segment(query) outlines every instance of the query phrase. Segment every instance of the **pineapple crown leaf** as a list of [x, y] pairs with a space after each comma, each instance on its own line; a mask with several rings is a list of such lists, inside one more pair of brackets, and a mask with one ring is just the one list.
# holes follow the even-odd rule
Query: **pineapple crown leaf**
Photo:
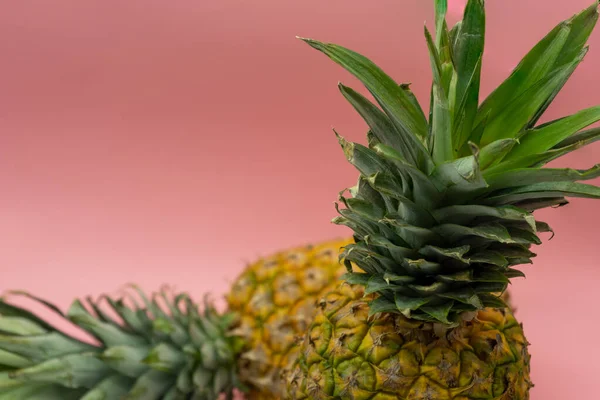
[[598, 19], [598, 2], [558, 25], [527, 53], [509, 77], [481, 103], [479, 94], [485, 35], [484, 0], [468, 0], [462, 20], [450, 29], [446, 22], [447, 0], [435, 0], [435, 36], [425, 27], [425, 41], [429, 51], [432, 75], [430, 109], [427, 117], [407, 84], [398, 84], [368, 58], [338, 45], [300, 38], [354, 75], [365, 87], [375, 102], [343, 84], [338, 85], [340, 92], [369, 126], [367, 146], [349, 142], [335, 132], [346, 158], [360, 173], [357, 185], [349, 189], [350, 197], [341, 192], [334, 223], [350, 227], [354, 232], [355, 243], [344, 247], [342, 256], [349, 272], [343, 277], [348, 283], [364, 285], [366, 294], [378, 293], [371, 303], [371, 313], [394, 312], [415, 319], [452, 325], [460, 321], [461, 315], [487, 307], [504, 307], [498, 295], [505, 290], [511, 278], [524, 276], [515, 266], [532, 262], [531, 245], [541, 244], [540, 233], [552, 231], [548, 224], [536, 220], [531, 213], [537, 209], [565, 205], [567, 197], [600, 198], [600, 188], [579, 182], [600, 176], [599, 164], [585, 170], [542, 168], [549, 162], [600, 139], [600, 128], [584, 129], [600, 120], [600, 106], [588, 108], [572, 115], [542, 124], [537, 123], [587, 53], [586, 43]]
[[39, 393], [57, 393], [56, 399], [72, 398], [126, 398], [135, 397], [147, 392], [159, 393], [166, 398], [178, 398], [182, 396], [194, 396], [199, 399], [216, 400], [223, 393], [231, 398], [234, 388], [243, 389], [236, 375], [236, 363], [243, 346], [241, 339], [230, 332], [235, 318], [230, 314], [219, 314], [207, 298], [201, 309], [184, 293], [170, 295], [164, 290], [148, 298], [140, 289], [134, 286], [135, 297], [128, 293], [129, 299], [103, 296], [97, 302], [89, 298], [84, 301], [75, 300], [65, 315], [52, 304], [25, 292], [10, 293], [27, 297], [93, 336], [98, 344], [86, 343], [52, 326], [41, 318], [21, 307], [0, 300], [0, 369], [8, 371], [7, 375], [0, 376], [0, 388], [6, 387], [17, 392], [25, 390], [28, 397]]

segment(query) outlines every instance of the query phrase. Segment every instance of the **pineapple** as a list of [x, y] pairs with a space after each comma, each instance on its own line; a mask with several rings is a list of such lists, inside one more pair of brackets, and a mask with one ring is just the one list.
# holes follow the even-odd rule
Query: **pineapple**
[[505, 291], [511, 278], [524, 276], [517, 266], [530, 262], [535, 255], [530, 247], [541, 243], [539, 232], [552, 232], [548, 224], [534, 219], [534, 210], [566, 204], [565, 197], [600, 198], [599, 187], [578, 182], [600, 176], [599, 165], [586, 170], [542, 168], [546, 163], [600, 138], [600, 128], [581, 130], [600, 120], [600, 106], [540, 125], [538, 121], [587, 52], [586, 42], [598, 18], [598, 2], [555, 28], [529, 52], [506, 81], [479, 105], [479, 83], [484, 42], [485, 16], [483, 0], [468, 0], [463, 20], [450, 30], [445, 22], [446, 0], [436, 0], [436, 36], [425, 30], [433, 74], [429, 120], [407, 85], [398, 84], [367, 58], [340, 46], [307, 39], [301, 39], [346, 69], [363, 83], [378, 105], [341, 83], [338, 89], [368, 124], [367, 146], [349, 142], [335, 132], [347, 159], [359, 172], [358, 185], [340, 193], [335, 222], [353, 229], [355, 243], [347, 245], [341, 255], [348, 271], [343, 278], [348, 285], [336, 287], [320, 301], [320, 308], [302, 343], [297, 363], [284, 374], [290, 399], [453, 400], [487, 399], [520, 400], [529, 399], [529, 356], [523, 331], [499, 294]]
[[88, 305], [94, 314], [89, 311], [81, 301], [75, 301], [65, 316], [52, 304], [23, 293], [92, 335], [98, 343], [83, 342], [63, 332], [22, 308], [0, 300], [0, 400], [61, 400], [78, 399], [87, 400], [182, 399], [215, 400], [223, 393], [232, 400], [234, 388], [242, 388], [237, 376], [237, 356], [244, 345], [243, 340], [229, 332], [235, 316], [231, 313], [221, 314], [207, 301], [202, 310], [185, 294], [170, 296], [164, 291], [149, 299], [136, 288], [144, 305], [140, 306], [132, 296], [133, 305], [127, 305], [124, 299], [116, 301], [106, 297], [107, 307], [101, 307], [98, 302], [89, 300]]
[[385, 313], [375, 316], [370, 316], [368, 302], [374, 299], [373, 295], [365, 295], [362, 286], [339, 286], [326, 295], [320, 303], [321, 308], [305, 338], [296, 366], [285, 373], [283, 379], [288, 385], [289, 399], [368, 399], [387, 400], [410, 399], [436, 400], [501, 399], [527, 399], [529, 389], [532, 385], [529, 376], [529, 356], [522, 328], [509, 310], [488, 308], [479, 311], [474, 319], [461, 321], [456, 327], [448, 329], [441, 325], [408, 318], [401, 314]]
[[332, 282], [336, 282], [345, 271], [338, 261], [339, 249], [352, 241], [348, 239], [325, 242], [318, 245], [291, 249], [260, 260], [249, 266], [235, 282], [227, 299], [230, 311], [239, 317], [233, 331], [243, 339], [246, 345], [240, 357], [239, 368], [240, 378], [252, 389], [249, 394], [251, 398], [266, 399], [270, 393], [277, 397], [284, 393], [285, 385], [274, 386], [273, 382], [277, 380], [283, 371], [291, 367], [297, 358], [298, 339], [303, 337], [315, 314], [317, 300], [324, 295]]

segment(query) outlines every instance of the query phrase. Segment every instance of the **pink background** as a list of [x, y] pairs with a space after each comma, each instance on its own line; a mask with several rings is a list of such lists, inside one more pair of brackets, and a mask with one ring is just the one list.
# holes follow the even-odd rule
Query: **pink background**
[[[0, 199], [0, 291], [15, 288], [28, 289], [65, 307], [74, 296], [116, 292], [122, 283], [134, 281], [151, 291], [165, 281], [199, 296], [208, 290], [221, 295], [247, 262], [281, 248], [348, 234], [345, 229], [330, 224], [337, 192], [355, 181], [355, 171], [346, 163], [330, 129], [333, 125], [352, 140], [361, 140], [366, 128], [337, 92], [337, 80], [357, 86], [354, 80], [323, 56], [294, 39], [295, 34], [339, 43], [368, 55], [400, 81], [410, 81], [422, 102], [429, 92], [429, 65], [422, 33], [423, 20], [432, 23], [432, 1], [266, 0], [143, 0], [50, 1], [23, 0], [0, 3], [0, 181], [2, 192]], [[536, 264], [525, 268], [529, 278], [513, 284], [519, 319], [524, 322], [533, 355], [534, 400], [577, 398], [589, 400], [597, 385], [600, 351], [595, 338], [599, 326], [597, 250], [598, 204], [590, 200], [575, 200], [566, 208], [541, 213], [557, 232], [556, 238], [539, 249]], [[488, 0], [488, 51], [485, 58], [483, 91], [487, 93], [507, 75], [523, 54], [555, 24], [589, 5], [592, 0]], [[555, 117], [600, 103], [600, 33], [591, 38], [592, 51], [546, 116]], [[559, 164], [583, 168], [599, 160], [600, 146], [591, 146]], [[450, 6], [455, 21], [463, 5], [457, 1]]]

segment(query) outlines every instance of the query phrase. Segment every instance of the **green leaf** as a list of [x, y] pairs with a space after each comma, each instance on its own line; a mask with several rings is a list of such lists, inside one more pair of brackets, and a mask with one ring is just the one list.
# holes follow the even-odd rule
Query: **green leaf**
[[[416, 110], [416, 114], [425, 115], [418, 101], [418, 100], [410, 88], [411, 83], [407, 83], [403, 84], [400, 84], [400, 87], [404, 92], [408, 98], [411, 103], [413, 108]], [[420, 137], [419, 135], [419, 140], [425, 145], [426, 141], [426, 137]]]
[[449, 283], [468, 283], [473, 281], [472, 272], [471, 270], [465, 270], [450, 274], [446, 274], [435, 276], [439, 281]]
[[[66, 318], [63, 312], [55, 305], [30, 293], [25, 291], [16, 290], [8, 292], [9, 295], [15, 295], [25, 297], [38, 303], [42, 305], [49, 310], [56, 314], [62, 318]], [[29, 314], [29, 318], [35, 318], [34, 314]], [[51, 330], [55, 330], [53, 327]], [[38, 323], [41, 321], [37, 321]]]
[[397, 219], [392, 215], [390, 215], [380, 221], [380, 222], [388, 225], [394, 228], [395, 233], [404, 241], [409, 244], [412, 248], [417, 249], [427, 244], [435, 244], [441, 241], [442, 238], [432, 230], [406, 223], [401, 220]]
[[[456, 98], [456, 79], [453, 80], [453, 85], [454, 91], [450, 93], [450, 108], [452, 116], [452, 127], [453, 149], [455, 158], [467, 153], [469, 149], [468, 142], [474, 128], [473, 126], [478, 104], [480, 80], [481, 68], [481, 59], [468, 84], [465, 95], [460, 101], [460, 103], [455, 103], [460, 100]], [[481, 133], [484, 131], [481, 128]], [[477, 135], [479, 138], [481, 135]]]
[[0, 314], [0, 332], [15, 335], [23, 336], [44, 334], [48, 331], [38, 324], [26, 318], [20, 317], [16, 317], [4, 316]]
[[[509, 77], [486, 98], [480, 107], [477, 114], [475, 125], [482, 121], [484, 116], [489, 113], [488, 123], [498, 120], [501, 113], [505, 113], [509, 106], [537, 83], [547, 77], [549, 73], [555, 69], [554, 65], [557, 58], [568, 39], [571, 30], [570, 23], [563, 22], [558, 25], [529, 52], [521, 61]], [[543, 104], [544, 98], [539, 104]], [[494, 140], [488, 140], [487, 143], [489, 143]], [[548, 94], [550, 95], [551, 89]]]
[[[477, 283], [472, 286], [475, 291], [479, 294], [482, 301], [483, 301], [483, 294], [497, 293], [501, 293], [505, 291], [508, 286], [508, 283]], [[494, 307], [491, 305], [489, 305], [484, 302], [485, 307]]]
[[514, 243], [514, 241], [504, 226], [500, 224], [494, 223], [493, 224], [481, 225], [473, 227], [469, 227], [452, 224], [443, 224], [431, 229], [435, 232], [453, 242], [455, 242], [470, 236], [477, 236], [491, 241], [503, 243]]
[[100, 321], [111, 324], [123, 330], [128, 330], [130, 327], [123, 326], [118, 322], [116, 321], [103, 310], [98, 301], [94, 301], [90, 296], [86, 297], [86, 302], [93, 312], [97, 317]]
[[506, 138], [517, 138], [521, 135], [523, 130], [536, 113], [557, 87], [571, 71], [573, 65], [578, 64], [583, 58], [583, 54], [571, 64], [555, 71], [549, 74], [537, 82], [519, 96], [515, 98], [500, 112], [493, 118], [488, 119], [481, 141], [482, 146], [488, 144], [496, 140]]
[[68, 388], [79, 388], [84, 387], [88, 388], [92, 386], [108, 374], [110, 370], [104, 363], [95, 358], [95, 355], [89, 354], [71, 354], [58, 358], [54, 358], [31, 367], [23, 369], [17, 370], [11, 373], [11, 378], [18, 381], [37, 382], [42, 382], [61, 385]]
[[459, 289], [437, 295], [441, 297], [457, 301], [464, 304], [468, 304], [473, 306], [477, 309], [482, 309], [483, 305], [479, 297], [475, 291], [469, 287]]
[[[145, 364], [156, 370], [159, 370], [164, 372], [177, 373], [181, 368], [187, 359], [180, 351], [169, 344], [165, 343], [160, 343], [152, 349], [142, 361]], [[214, 349], [214, 343], [203, 343], [203, 346], [208, 346]]]
[[70, 320], [77, 325], [95, 336], [105, 344], [110, 346], [115, 345], [123, 345], [142, 346], [146, 344], [146, 340], [135, 335], [127, 333], [111, 324], [103, 322], [95, 318], [85, 309], [80, 301], [76, 300], [72, 304], [67, 314]]
[[[48, 331], [55, 331], [68, 338], [85, 345], [84, 343], [59, 330], [29, 311], [21, 307], [15, 306], [0, 299], [0, 315], [8, 317], [16, 317], [26, 319]], [[12, 295], [23, 296], [32, 300], [40, 304], [54, 313], [55, 313], [62, 319], [66, 320], [66, 316], [54, 305], [44, 300], [23, 291], [11, 291], [7, 294]]]
[[94, 346], [77, 341], [65, 336], [58, 332], [53, 332], [42, 335], [30, 336], [12, 336], [0, 335], [0, 349], [25, 357], [35, 362], [43, 361], [48, 358], [59, 357], [70, 353], [81, 352], [92, 352], [98, 349]]
[[432, 71], [434, 83], [438, 83], [439, 87], [443, 87], [442, 84], [442, 69], [441, 62], [438, 51], [430, 33], [426, 26], [424, 28], [424, 32], [429, 52], [430, 60]]
[[533, 199], [550, 198], [566, 196], [567, 197], [574, 197], [600, 199], [600, 188], [590, 185], [580, 183], [564, 182], [547, 182], [543, 183], [529, 185], [505, 191], [505, 193], [496, 195], [483, 200], [484, 204], [497, 205], [512, 204], [526, 200]]
[[486, 187], [487, 185], [483, 178], [478, 163], [477, 156], [473, 155], [451, 161], [437, 166], [431, 175], [430, 178], [440, 192], [446, 192], [448, 196], [464, 197], [464, 194]]
[[[356, 198], [363, 199], [369, 202], [382, 209], [387, 209], [388, 205], [382, 195], [371, 187], [366, 178], [360, 175], [358, 182], [356, 186], [349, 189], [352, 196]], [[395, 207], [387, 210], [390, 211], [397, 209]]]
[[99, 383], [91, 390], [84, 395], [80, 400], [97, 400], [120, 399], [125, 397], [133, 383], [133, 381], [126, 377], [118, 375], [113, 375], [103, 380]]
[[539, 209], [550, 207], [556, 208], [561, 207], [569, 203], [565, 198], [561, 197], [556, 197], [552, 198], [534, 199], [525, 200], [520, 202], [514, 203], [515, 206], [523, 209], [527, 211], [532, 212]]
[[442, 89], [438, 84], [433, 84], [434, 88], [433, 92], [434, 96], [434, 103], [432, 127], [433, 131], [433, 149], [432, 153], [434, 162], [438, 165], [453, 159], [454, 154], [452, 144], [451, 119], [450, 111], [448, 101]]
[[367, 138], [367, 147], [372, 148], [376, 145], [380, 143], [380, 142], [377, 137], [373, 134], [373, 132], [369, 129], [367, 132], [366, 136]]
[[175, 383], [175, 378], [172, 374], [168, 374], [157, 370], [149, 370], [137, 380], [129, 393], [123, 400], [160, 400], [165, 392], [169, 389], [169, 387]]
[[454, 304], [454, 301], [448, 301], [440, 305], [432, 306], [424, 306], [419, 309], [431, 316], [436, 320], [441, 322], [445, 324], [449, 324], [451, 323], [448, 319], [448, 315]]
[[513, 206], [496, 207], [492, 207], [480, 205], [459, 205], [455, 206], [449, 206], [433, 211], [433, 215], [439, 223], [448, 223], [462, 225], [470, 224], [475, 218], [490, 217], [506, 220], [521, 221], [526, 221], [533, 227], [535, 220], [531, 214]]
[[505, 160], [513, 159], [531, 154], [536, 154], [545, 152], [582, 129], [600, 120], [600, 105], [580, 111], [573, 115], [543, 126], [539, 128], [527, 131], [520, 141], [520, 144], [514, 148]]
[[372, 275], [367, 273], [345, 273], [340, 279], [345, 281], [349, 283], [350, 284], [355, 284], [359, 285], [366, 286], [369, 280]]
[[[397, 200], [410, 210], [411, 215], [415, 215], [419, 223], [424, 223], [431, 222], [432, 218], [427, 209], [440, 199], [439, 192], [425, 176], [422, 180], [411, 179], [412, 187], [407, 186], [407, 193], [403, 190], [405, 186], [398, 183], [398, 180], [392, 174], [383, 172], [371, 175], [367, 179], [369, 183], [374, 189], [383, 194], [391, 197]], [[413, 199], [419, 199], [420, 204], [415, 203]], [[409, 220], [406, 222], [418, 222]], [[408, 192], [412, 188], [412, 193]]]
[[98, 355], [97, 357], [114, 370], [125, 376], [132, 378], [136, 378], [140, 376], [149, 369], [148, 365], [142, 363], [142, 361], [147, 355], [149, 350], [149, 346], [135, 346], [119, 345], [107, 348], [104, 352]]
[[517, 244], [513, 245], [498, 245], [490, 249], [500, 252], [504, 257], [509, 258], [535, 257], [537, 255], [530, 251], [528, 246], [527, 246]]
[[590, 36], [595, 26], [598, 19], [598, 1], [594, 0], [592, 5], [570, 19], [571, 25], [571, 32], [568, 41], [559, 55], [555, 65], [559, 65], [559, 66], [567, 64], [576, 57], [580, 50], [584, 47]]
[[587, 170], [578, 170], [566, 168], [553, 169], [549, 168], [530, 168], [518, 169], [485, 177], [489, 185], [489, 191], [529, 185], [537, 183], [550, 182], [559, 182], [587, 180], [596, 178], [600, 176], [600, 163]]
[[412, 249], [396, 245], [391, 242], [386, 238], [380, 235], [366, 235], [363, 239], [366, 244], [374, 246], [379, 247], [388, 251], [392, 257], [397, 263], [401, 263], [406, 257], [411, 257], [416, 256], [416, 252]]
[[[390, 165], [388, 164], [378, 156], [376, 152], [364, 146], [357, 143], [348, 142], [344, 138], [334, 131], [348, 161], [357, 168], [357, 169], [363, 176], [368, 177], [377, 173], [387, 171], [390, 169]], [[399, 183], [395, 184], [399, 187], [403, 186]]]
[[456, 54], [457, 52], [457, 42], [462, 29], [462, 20], [459, 20], [455, 25], [450, 31], [449, 34], [450, 43], [453, 49], [453, 53]]
[[490, 270], [485, 270], [483, 271], [478, 271], [473, 280], [479, 282], [489, 282], [508, 283], [508, 278], [502, 272]]
[[479, 161], [481, 170], [484, 170], [489, 167], [493, 166], [499, 163], [504, 159], [506, 155], [510, 153], [513, 147], [520, 141], [516, 139], [511, 138], [507, 139], [503, 139], [497, 140], [487, 145], [480, 149], [479, 157]]
[[385, 273], [383, 276], [384, 280], [395, 283], [400, 284], [412, 283], [415, 282], [416, 278], [411, 276], [400, 275], [389, 273]]
[[439, 273], [442, 269], [442, 265], [438, 263], [423, 259], [412, 260], [410, 259], [406, 259], [402, 265], [405, 269], [409, 273], [414, 276], [425, 275], [430, 276]]
[[508, 260], [499, 252], [487, 250], [485, 251], [476, 253], [470, 256], [470, 261], [473, 263], [478, 263], [489, 264], [497, 266], [504, 268], [508, 266]]
[[483, 303], [485, 307], [497, 308], [501, 309], [508, 308], [508, 305], [498, 296], [493, 295], [488, 293], [480, 293], [479, 296]]
[[460, 30], [456, 34], [454, 49], [454, 56], [457, 78], [456, 83], [455, 98], [450, 102], [459, 106], [454, 112], [453, 143], [456, 155], [467, 141], [474, 125], [479, 102], [480, 76], [485, 37], [485, 14], [483, 0], [469, 0], [466, 6], [463, 20], [460, 26]]
[[[0, 400], [80, 400], [85, 393], [85, 389], [68, 389], [59, 385], [32, 383], [28, 383], [24, 385], [12, 388], [4, 389], [0, 390]], [[0, 381], [1, 379], [1, 373], [0, 374]]]
[[116, 301], [108, 296], [102, 296], [101, 298], [105, 300], [112, 310], [119, 315], [125, 324], [125, 325], [138, 334], [147, 338], [151, 337], [151, 332], [152, 322], [145, 311], [140, 309], [134, 310], [125, 305], [122, 299]]
[[527, 155], [503, 162], [485, 171], [486, 176], [497, 173], [521, 168], [534, 167], [540, 167], [552, 161], [565, 155], [595, 142], [600, 139], [600, 128], [583, 131], [562, 142], [551, 150], [543, 153]]
[[[219, 367], [214, 375], [213, 384], [213, 394], [216, 398], [221, 394], [228, 385], [230, 380], [230, 373], [228, 369], [224, 367]], [[232, 394], [233, 393], [229, 392], [229, 398], [232, 399]]]
[[508, 269], [508, 270], [504, 272], [504, 274], [507, 278], [512, 279], [512, 278], [521, 277], [525, 278], [526, 277], [524, 273], [521, 271], [511, 268]]
[[409, 164], [401, 153], [396, 150], [392, 147], [382, 143], [378, 143], [372, 147], [371, 147], [378, 155], [400, 167], [408, 166], [414, 169], [414, 167]]
[[[568, 39], [560, 53], [555, 63], [554, 68], [559, 67], [570, 63], [584, 47], [589, 37], [595, 26], [598, 19], [598, 3], [596, 0], [594, 4], [577, 15], [571, 18], [571, 31]], [[529, 128], [534, 126], [570, 77], [575, 68], [575, 65], [569, 74], [565, 77], [564, 81], [560, 83], [554, 92], [540, 109], [534, 118], [530, 121]]]
[[338, 86], [342, 94], [361, 116], [365, 121], [369, 127], [371, 132], [379, 142], [396, 150], [405, 162], [409, 162], [416, 166], [417, 161], [412, 158], [415, 150], [410, 147], [414, 145], [414, 141], [410, 138], [405, 137], [406, 132], [398, 131], [386, 114], [359, 93], [348, 87], [340, 83]]
[[[156, 300], [156, 296], [154, 293], [151, 300], [147, 297], [145, 292], [138, 286], [134, 284], [130, 284], [129, 286], [132, 290], [138, 294], [139, 298], [141, 298], [144, 303], [146, 310], [151, 314], [153, 318], [162, 318], [169, 319], [169, 317], [162, 309]], [[189, 310], [187, 311], [193, 313], [193, 310]]]
[[351, 73], [363, 83], [379, 104], [396, 128], [406, 140], [410, 142], [411, 156], [408, 160], [413, 160], [414, 164], [420, 169], [427, 172], [431, 170], [432, 162], [428, 152], [418, 137], [425, 138], [427, 134], [427, 121], [422, 111], [414, 106], [413, 101], [401, 87], [378, 67], [364, 56], [338, 45], [319, 42], [315, 40], [300, 38], [312, 47], [320, 51]]
[[368, 219], [373, 221], [377, 221], [384, 217], [384, 211], [375, 205], [367, 201], [355, 198], [349, 198], [347, 199], [340, 195], [340, 201], [342, 201], [348, 209], [360, 216]]
[[528, 155], [511, 160], [502, 162], [484, 171], [484, 175], [488, 176], [517, 169], [540, 166], [559, 156], [556, 151], [553, 150], [548, 152]]
[[571, 146], [579, 145], [580, 148], [584, 145], [592, 143], [595, 141], [600, 139], [600, 127], [579, 132], [562, 141], [555, 146], [554, 145], [554, 149], [563, 149], [572, 147]]
[[395, 293], [395, 307], [400, 313], [409, 318], [411, 317], [411, 312], [420, 308], [431, 301], [433, 298], [429, 297], [421, 298], [416, 298], [408, 297], [398, 293]]
[[[475, 124], [467, 142], [460, 151], [459, 155], [466, 156], [469, 154], [472, 154], [472, 143], [482, 147], [481, 140], [491, 114], [492, 113], [488, 111], [485, 115], [481, 117], [481, 121]], [[485, 147], [485, 145], [482, 146]]]
[[419, 294], [423, 296], [431, 295], [446, 292], [448, 288], [448, 284], [443, 282], [436, 281], [430, 284], [408, 284], [407, 286], [412, 289]]
[[484, 102], [481, 106], [478, 113], [477, 124], [489, 113], [491, 118], [495, 118], [497, 113], [501, 112], [519, 96], [551, 71], [555, 71], [559, 68], [567, 67], [562, 80], [558, 80], [555, 88], [537, 111], [529, 122], [528, 128], [531, 128], [564, 84], [577, 64], [577, 59], [581, 57], [581, 53], [598, 19], [597, 2], [592, 6], [570, 19], [559, 24], [526, 55], [508, 79], [495, 90]]
[[451, 105], [450, 100], [450, 96], [454, 96], [455, 90], [455, 83], [456, 81], [454, 67], [451, 60], [442, 63], [441, 68], [442, 75], [441, 78], [441, 93], [445, 94], [446, 98], [447, 98], [446, 103], [448, 104], [449, 112], [448, 110], [450, 123], [449, 124], [451, 127], [452, 109], [453, 105]]
[[343, 254], [344, 259], [344, 263], [348, 271], [352, 273], [352, 261], [356, 264], [364, 271], [370, 276], [379, 274], [383, 273], [383, 269], [375, 259], [373, 255], [365, 255], [364, 251], [355, 247], [348, 248], [348, 246]]
[[365, 289], [365, 295], [383, 291], [383, 290], [391, 288], [390, 283], [385, 280], [382, 276], [373, 276], [368, 279]]
[[419, 248], [419, 253], [427, 257], [437, 260], [442, 260], [446, 261], [449, 259], [458, 261], [465, 264], [469, 264], [469, 260], [465, 258], [466, 253], [468, 253], [471, 247], [467, 245], [458, 247], [450, 248], [444, 248], [428, 245], [420, 249]]
[[[458, 99], [457, 104], [465, 97], [467, 90], [483, 54], [485, 35], [485, 14], [484, 5], [482, 0], [469, 0], [465, 8], [464, 15], [459, 31], [456, 36], [456, 43], [454, 49], [454, 57], [458, 77], [456, 93]], [[476, 81], [480, 80], [477, 76]]]
[[374, 300], [369, 303], [369, 316], [379, 313], [397, 312], [397, 309], [395, 303], [383, 296], [379, 296]]
[[433, 110], [431, 123], [433, 136], [433, 148], [432, 152], [434, 163], [440, 164], [453, 158], [452, 143], [451, 118], [447, 94], [444, 90], [442, 79], [442, 67], [438, 52], [431, 36], [427, 28], [425, 26], [425, 35], [429, 51], [434, 79], [433, 88]]
[[343, 225], [347, 226], [354, 230], [356, 234], [363, 235], [378, 233], [381, 231], [377, 222], [369, 221], [359, 216], [351, 211], [347, 209], [343, 209], [339, 208], [339, 204], [335, 203], [334, 205], [337, 211], [342, 217], [335, 218], [331, 221], [336, 224]]
[[442, 42], [443, 28], [445, 23], [445, 19], [448, 7], [447, 0], [435, 0], [435, 7], [436, 29], [436, 43], [439, 48]]
[[[7, 368], [9, 369], [22, 368], [30, 366], [32, 362], [26, 358], [10, 352], [0, 349], [0, 371]], [[0, 387], [2, 386], [0, 383]]]
[[538, 245], [542, 243], [541, 239], [538, 237], [535, 229], [525, 229], [514, 227], [508, 227], [511, 236], [515, 241], [517, 243], [526, 244], [524, 245], [531, 244], [536, 244]]

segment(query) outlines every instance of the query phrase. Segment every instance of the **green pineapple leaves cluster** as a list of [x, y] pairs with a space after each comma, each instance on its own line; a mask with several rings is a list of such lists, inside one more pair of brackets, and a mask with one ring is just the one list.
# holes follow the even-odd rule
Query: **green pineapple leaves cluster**
[[542, 243], [538, 233], [552, 231], [548, 224], [535, 220], [532, 211], [567, 204], [565, 197], [600, 198], [600, 188], [580, 182], [600, 176], [600, 165], [586, 170], [543, 168], [549, 162], [600, 138], [600, 128], [584, 130], [600, 119], [600, 107], [594, 107], [541, 125], [537, 122], [587, 53], [586, 43], [598, 19], [598, 2], [574, 17], [559, 24], [526, 55], [507, 79], [481, 103], [479, 93], [485, 31], [484, 0], [469, 0], [462, 20], [450, 29], [446, 23], [447, 1], [436, 0], [435, 37], [425, 27], [425, 38], [429, 51], [433, 78], [430, 109], [427, 117], [408, 86], [396, 82], [364, 56], [337, 45], [302, 39], [358, 78], [375, 100], [375, 104], [355, 90], [340, 84], [339, 90], [369, 126], [368, 146], [349, 142], [336, 133], [347, 159], [360, 173], [358, 184], [349, 190], [350, 196], [340, 193], [336, 223], [350, 227], [354, 231], [355, 243], [346, 247], [342, 255], [350, 273], [344, 276], [348, 283], [364, 285], [366, 294], [380, 294], [370, 305], [372, 314], [382, 312], [400, 313], [413, 319], [455, 325], [463, 318], [485, 307], [505, 307], [497, 295], [505, 290], [510, 279], [524, 274], [514, 266], [532, 262], [532, 245]]
[[236, 359], [243, 345], [240, 339], [229, 333], [234, 317], [230, 313], [219, 315], [210, 303], [206, 301], [202, 310], [185, 294], [170, 296], [163, 292], [156, 294], [150, 300], [136, 288], [144, 305], [138, 305], [133, 296], [134, 306], [129, 306], [121, 299], [104, 298], [108, 307], [104, 310], [97, 302], [87, 300], [88, 308], [80, 301], [74, 301], [66, 316], [53, 305], [30, 295], [26, 295], [93, 336], [99, 344], [92, 344], [81, 341], [57, 329], [27, 310], [0, 300], [0, 400], [23, 399], [66, 400], [72, 399], [91, 400], [111, 399], [136, 400], [213, 400], [224, 394], [232, 400], [234, 387], [241, 388], [236, 373]]

